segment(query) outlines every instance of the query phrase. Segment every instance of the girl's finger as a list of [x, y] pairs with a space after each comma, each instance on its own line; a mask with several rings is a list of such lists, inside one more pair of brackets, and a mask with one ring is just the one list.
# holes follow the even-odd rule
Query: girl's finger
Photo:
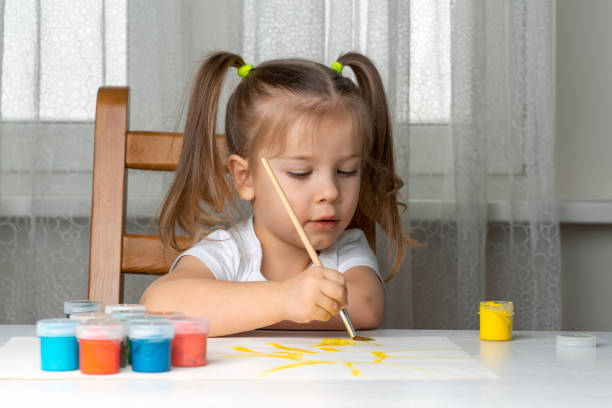
[[343, 274], [337, 271], [330, 269], [326, 268], [322, 268], [324, 278], [342, 285], [345, 285], [346, 282]]
[[324, 310], [332, 316], [336, 315], [341, 309], [341, 304], [323, 293], [321, 293], [317, 298], [316, 302], [318, 307]]
[[345, 305], [347, 302], [347, 291], [346, 286], [329, 280], [325, 280], [327, 281], [323, 281], [320, 287], [321, 292], [327, 297], [336, 302], [341, 306]]
[[324, 321], [328, 321], [331, 319], [332, 315], [326, 310], [317, 305], [317, 309], [315, 311], [313, 316], [313, 320]]

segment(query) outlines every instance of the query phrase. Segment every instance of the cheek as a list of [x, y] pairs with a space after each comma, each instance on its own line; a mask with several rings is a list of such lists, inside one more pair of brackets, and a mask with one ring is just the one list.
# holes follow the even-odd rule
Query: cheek
[[294, 184], [286, 186], [285, 193], [290, 204], [299, 219], [301, 214], [308, 206], [309, 202], [308, 196], [308, 192], [307, 188], [303, 185], [292, 185]]
[[349, 202], [358, 201], [360, 189], [360, 179], [357, 178], [353, 179], [347, 179], [343, 185], [343, 195]]
[[[275, 222], [285, 223], [290, 222], [290, 218], [286, 209], [278, 192], [270, 182], [265, 190], [261, 191], [261, 193], [265, 198], [261, 200], [261, 203], [265, 205], [265, 210], [269, 219]], [[305, 204], [305, 198], [304, 198], [306, 189], [301, 185], [281, 177], [279, 181], [290, 205], [293, 210], [299, 218]]]

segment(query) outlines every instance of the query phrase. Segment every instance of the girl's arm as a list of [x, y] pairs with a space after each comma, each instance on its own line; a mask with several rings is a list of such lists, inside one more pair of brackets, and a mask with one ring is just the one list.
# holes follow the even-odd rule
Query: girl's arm
[[173, 271], [152, 283], [145, 291], [140, 301], [150, 311], [173, 311], [182, 312], [190, 316], [205, 316], [211, 321], [209, 336], [221, 336], [254, 329], [277, 322], [283, 318], [282, 311], [282, 301], [279, 282], [232, 282], [217, 280], [209, 269], [197, 258], [185, 255]]
[[208, 317], [211, 323], [209, 336], [221, 336], [260, 328], [272, 325], [284, 320], [307, 322], [314, 320], [329, 320], [331, 316], [335, 315], [346, 302], [346, 292], [345, 279], [339, 272], [319, 267], [310, 268], [296, 276], [284, 281], [248, 282], [235, 282], [216, 280], [213, 274], [199, 259], [185, 255], [173, 271], [157, 280], [147, 288], [140, 301], [150, 311], [172, 311], [183, 312], [188, 315]]
[[[365, 330], [374, 329], [379, 326], [384, 314], [385, 302], [385, 295], [383, 286], [376, 274], [374, 270], [366, 266], [356, 266], [344, 272], [348, 294], [348, 302], [346, 308], [355, 330]], [[285, 320], [267, 327], [265, 329], [292, 330], [344, 330], [345, 327], [339, 315], [336, 315], [328, 321], [313, 321], [309, 323], [297, 323]]]

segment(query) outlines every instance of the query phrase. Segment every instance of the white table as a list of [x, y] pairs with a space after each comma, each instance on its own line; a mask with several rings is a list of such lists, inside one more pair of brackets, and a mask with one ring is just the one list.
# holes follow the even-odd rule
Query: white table
[[[546, 407], [553, 406], [568, 407], [599, 406], [612, 407], [612, 332], [589, 333], [597, 336], [598, 347], [593, 350], [561, 350], [556, 347], [556, 332], [514, 332], [514, 339], [509, 342], [481, 342], [477, 331], [382, 330], [362, 333], [372, 337], [397, 336], [446, 336], [483, 365], [499, 376], [499, 380], [406, 381], [310, 381], [306, 382], [288, 381], [141, 381], [137, 380], [119, 381], [109, 376], [103, 380], [42, 381], [38, 380], [0, 381], [0, 406], [6, 401], [27, 401], [49, 406], [55, 402], [64, 406], [93, 406], [118, 407], [133, 403], [143, 407], [156, 406], [178, 406], [182, 403], [197, 404], [202, 407], [221, 406], [269, 407], [274, 406], [342, 407], [347, 406], [380, 407], [402, 406], [489, 407]], [[12, 336], [35, 336], [35, 326], [0, 325], [0, 347]], [[324, 332], [325, 336], [345, 336], [342, 332]], [[266, 332], [259, 331], [246, 334], [250, 336], [265, 336]]]

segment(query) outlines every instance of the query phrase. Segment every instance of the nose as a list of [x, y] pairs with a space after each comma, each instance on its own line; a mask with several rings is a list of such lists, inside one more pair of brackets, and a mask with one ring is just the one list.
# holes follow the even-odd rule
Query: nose
[[316, 202], [334, 202], [338, 200], [340, 195], [338, 186], [335, 177], [325, 175], [327, 176], [322, 176], [318, 186], [315, 198]]

